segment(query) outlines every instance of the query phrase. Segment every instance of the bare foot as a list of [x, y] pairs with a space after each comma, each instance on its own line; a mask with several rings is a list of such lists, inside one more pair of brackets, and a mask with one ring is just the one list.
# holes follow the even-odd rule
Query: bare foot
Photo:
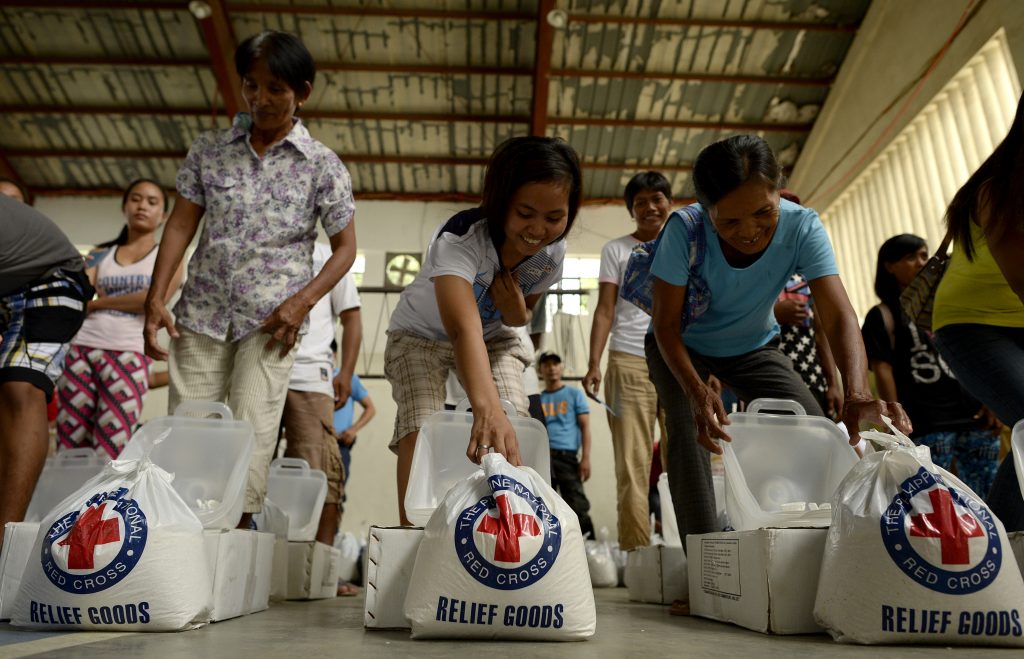
[[356, 596], [361, 592], [361, 588], [349, 582], [339, 580], [337, 591], [337, 596], [344, 597]]

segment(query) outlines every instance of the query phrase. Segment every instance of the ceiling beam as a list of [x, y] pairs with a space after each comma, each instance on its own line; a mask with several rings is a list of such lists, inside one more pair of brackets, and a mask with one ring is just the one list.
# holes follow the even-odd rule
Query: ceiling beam
[[592, 70], [567, 68], [569, 69], [551, 69], [550, 77], [610, 79], [624, 79], [695, 82], [704, 82], [738, 84], [754, 84], [823, 87], [829, 87], [834, 83], [834, 77], [809, 77], [769, 75], [721, 74], [681, 72], [667, 72]]
[[356, 7], [349, 7], [324, 5], [278, 4], [268, 4], [248, 2], [228, 2], [228, 9], [235, 13], [280, 14], [292, 14], [355, 17], [374, 17], [420, 19], [463, 20], [488, 20], [503, 21], [510, 20], [529, 21], [534, 17], [530, 12], [509, 10], [488, 11], [484, 10], [458, 10], [419, 8]]
[[774, 133], [809, 133], [813, 125], [809, 123], [726, 122], [709, 120], [664, 120], [579, 117], [550, 117], [548, 121], [549, 125], [621, 128], [688, 129], [715, 130], [726, 132], [740, 132], [744, 131]]
[[717, 28], [736, 28], [756, 30], [829, 32], [852, 33], [856, 32], [859, 26], [852, 24], [800, 21], [776, 21], [729, 19], [682, 18], [662, 17], [618, 16], [607, 14], [569, 13], [569, 23], [586, 24], [611, 24], [648, 25], [671, 28], [688, 27]]
[[[548, 116], [546, 125], [571, 126], [599, 126], [617, 128], [697, 129], [728, 131], [745, 131], [775, 133], [808, 133], [813, 124], [799, 123], [738, 122], [707, 120], [662, 120], [634, 118], [562, 117]], [[483, 114], [463, 115], [448, 113], [387, 113], [367, 111], [327, 110], [308, 109], [301, 113], [302, 118], [309, 119], [351, 121], [373, 121], [506, 124], [530, 124], [530, 117], [522, 115], [491, 115]], [[194, 117], [207, 118], [210, 114], [210, 110], [203, 108], [83, 106], [27, 105], [0, 105], [0, 114], [96, 116], [100, 115]]]
[[551, 68], [551, 63], [554, 35], [554, 28], [547, 20], [548, 14], [555, 8], [555, 0], [539, 0], [536, 17], [535, 40], [535, 54], [532, 78], [532, 105], [530, 123], [530, 134], [534, 136], [542, 136], [546, 135], [549, 92], [549, 72]]
[[[814, 77], [676, 72], [595, 70], [568, 68], [553, 68], [548, 71], [549, 78], [635, 79], [643, 80], [711, 82], [819, 87], [830, 87], [835, 77]], [[457, 76], [468, 75], [534, 76], [534, 68], [472, 65], [468, 66], [407, 64], [383, 64], [348, 62], [325, 62], [316, 64], [319, 71]], [[181, 59], [47, 56], [9, 56], [0, 56], [0, 65], [29, 66], [45, 65], [91, 67], [103, 66], [116, 67], [174, 67], [205, 68], [211, 65], [209, 59], [185, 58]]]
[[4, 0], [3, 7], [31, 9], [64, 9], [87, 10], [157, 10], [188, 11], [188, 3], [179, 1], [162, 2], [150, 0], [142, 4], [136, 0], [88, 0], [76, 2], [72, 0]]
[[[449, 112], [439, 113], [396, 113], [364, 111], [304, 109], [299, 116], [306, 119], [361, 121], [390, 121], [460, 123], [527, 124], [530, 118], [525, 115], [454, 114]], [[21, 105], [0, 105], [0, 114], [11, 114], [93, 116], [100, 115], [206, 117], [210, 115], [210, 109], [194, 107], [179, 108], [167, 107], [93, 106]]]
[[[170, 159], [183, 160], [187, 153], [182, 150], [74, 149], [22, 149], [8, 149], [7, 154], [8, 158], [81, 158], [96, 159], [105, 158], [131, 160]], [[443, 166], [485, 166], [488, 162], [488, 158], [483, 156], [440, 156], [418, 155], [357, 154], [340, 154], [343, 161], [349, 163]], [[646, 162], [631, 163], [590, 161], [581, 163], [583, 169], [631, 171], [638, 168], [651, 168], [667, 172], [687, 172], [692, 170], [692, 164], [661, 164]]]
[[225, 4], [224, 0], [206, 0], [211, 12], [209, 16], [197, 20], [201, 29], [209, 56], [209, 63], [213, 70], [217, 83], [217, 87], [221, 97], [228, 117], [232, 118], [247, 107], [241, 93], [241, 82], [234, 66], [234, 54], [237, 44]]
[[[277, 3], [269, 4], [250, 2], [227, 2], [225, 9], [241, 13], [318, 15], [356, 17], [367, 16], [418, 19], [461, 20], [509, 20], [530, 21], [536, 17], [529, 12], [510, 10], [454, 10], [423, 8], [350, 7]], [[607, 14], [569, 13], [569, 23], [588, 24], [627, 24], [681, 27], [736, 28], [759, 30], [853, 33], [859, 28], [858, 24], [803, 21], [776, 21], [712, 18], [621, 16]], [[86, 0], [78, 2], [71, 0], [5, 0], [4, 7], [32, 9], [131, 10], [151, 11], [156, 10], [187, 11], [187, 3], [180, 0], [176, 2], [150, 0], [143, 4], [133, 0]]]

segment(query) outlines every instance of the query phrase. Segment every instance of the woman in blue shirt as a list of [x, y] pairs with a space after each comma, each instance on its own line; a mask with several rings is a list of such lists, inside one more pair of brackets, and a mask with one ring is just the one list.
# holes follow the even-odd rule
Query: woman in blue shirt
[[712, 374], [747, 401], [764, 396], [798, 401], [809, 414], [823, 415], [821, 408], [778, 345], [779, 327], [772, 312], [776, 297], [794, 271], [808, 279], [822, 325], [831, 344], [846, 392], [842, 417], [851, 434], [851, 445], [858, 442], [861, 421], [880, 423], [882, 414], [892, 418], [898, 427], [909, 433], [911, 424], [899, 404], [874, 400], [869, 391], [865, 351], [857, 319], [840, 278], [828, 237], [815, 211], [780, 198], [783, 173], [768, 144], [757, 136], [741, 135], [714, 143], [699, 153], [693, 175], [706, 252], [694, 278], [694, 285], [704, 287], [711, 300], [707, 310], [683, 329], [681, 321], [690, 277], [690, 240], [683, 220], [669, 218], [650, 272], [655, 276], [653, 333], [647, 336], [645, 348], [650, 372], [661, 400], [666, 402], [669, 482], [681, 536], [718, 530], [708, 451], [722, 453], [717, 440], [731, 441], [725, 427], [729, 423], [719, 395], [705, 383]]

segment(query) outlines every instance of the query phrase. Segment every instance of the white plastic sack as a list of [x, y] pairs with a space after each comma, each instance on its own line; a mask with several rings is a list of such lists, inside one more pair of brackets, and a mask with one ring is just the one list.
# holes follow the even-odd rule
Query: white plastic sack
[[821, 570], [814, 617], [838, 642], [1024, 646], [1024, 622], [1020, 611], [1024, 604], [1024, 584], [1002, 524], [964, 483], [932, 463], [928, 447], [918, 447], [891, 426], [896, 436], [872, 432], [860, 433], [884, 449], [865, 456], [842, 481], [833, 500], [833, 516]]
[[581, 531], [576, 515], [534, 469], [511, 467], [501, 454], [488, 454], [482, 459], [482, 469], [453, 487], [430, 518], [420, 544], [404, 607], [414, 638], [477, 638], [521, 640], [579, 640], [594, 635], [596, 614]]
[[172, 631], [192, 628], [209, 620], [212, 590], [205, 556], [201, 523], [171, 486], [172, 476], [146, 458], [112, 462], [43, 518], [12, 614], [13, 625], [32, 628], [134, 631]]
[[618, 568], [610, 544], [606, 541], [595, 541], [587, 540], [585, 544], [589, 572], [592, 587], [599, 588], [617, 587], [618, 583]]
[[364, 544], [351, 532], [337, 534], [335, 539], [334, 546], [340, 553], [338, 559], [338, 580], [350, 582], [355, 581], [359, 573], [361, 555]]

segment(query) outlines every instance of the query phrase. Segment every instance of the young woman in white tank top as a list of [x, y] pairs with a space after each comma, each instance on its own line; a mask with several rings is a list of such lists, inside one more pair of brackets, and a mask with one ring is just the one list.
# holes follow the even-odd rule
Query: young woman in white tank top
[[[60, 407], [57, 420], [58, 450], [78, 447], [103, 448], [112, 459], [117, 457], [141, 416], [144, 395], [148, 390], [149, 359], [143, 352], [143, 304], [149, 288], [157, 251], [156, 232], [166, 215], [167, 199], [162, 188], [153, 181], [142, 179], [130, 183], [124, 194], [122, 208], [126, 224], [117, 239], [101, 246], [87, 273], [98, 295], [87, 304], [87, 316], [66, 357], [63, 374], [57, 385]], [[176, 281], [169, 290], [176, 291], [181, 273], [179, 269]]]

